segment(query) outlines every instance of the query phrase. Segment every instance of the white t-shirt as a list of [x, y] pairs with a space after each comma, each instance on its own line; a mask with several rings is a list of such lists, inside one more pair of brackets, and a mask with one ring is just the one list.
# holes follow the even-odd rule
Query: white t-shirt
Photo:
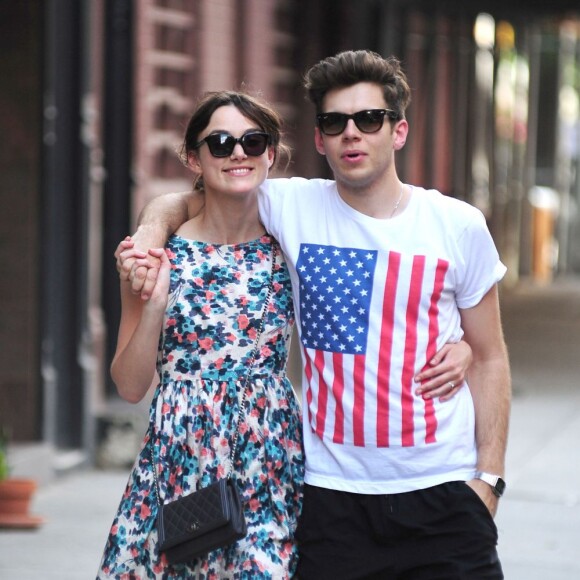
[[473, 402], [468, 388], [463, 388], [447, 403], [414, 396], [413, 377], [445, 343], [458, 341], [462, 335], [458, 308], [474, 307], [505, 272], [481, 212], [474, 207], [433, 190], [414, 187], [406, 209], [390, 220], [375, 219], [355, 210], [341, 199], [333, 181], [296, 178], [268, 180], [259, 194], [260, 214], [266, 229], [278, 239], [287, 259], [293, 286], [297, 326], [302, 341], [304, 437], [306, 456], [306, 483], [320, 487], [369, 494], [399, 493], [428, 487], [448, 481], [469, 479], [474, 476], [476, 460]]

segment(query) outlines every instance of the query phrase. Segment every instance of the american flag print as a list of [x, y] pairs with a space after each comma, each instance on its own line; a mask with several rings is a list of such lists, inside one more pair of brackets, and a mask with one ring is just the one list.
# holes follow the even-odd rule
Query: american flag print
[[[413, 256], [405, 262], [400, 253], [312, 244], [301, 244], [297, 264], [299, 280], [299, 304], [302, 346], [305, 353], [306, 399], [311, 427], [320, 438], [330, 437], [334, 443], [362, 446], [390, 447], [393, 432], [397, 433], [397, 444], [410, 447], [416, 445], [418, 432], [425, 443], [435, 443], [437, 424], [433, 401], [416, 400], [412, 392], [419, 339], [419, 319], [424, 313], [427, 341], [422, 347], [425, 362], [435, 354], [438, 334], [438, 310], [448, 262], [437, 259], [433, 265], [423, 256]], [[397, 293], [404, 294], [404, 329], [396, 328]], [[397, 348], [400, 371], [395, 378], [397, 385], [390, 385], [393, 378], [393, 342]], [[421, 405], [422, 427], [417, 431], [416, 404]], [[377, 316], [373, 303], [380, 303], [380, 320], [371, 320], [371, 311]], [[369, 360], [369, 340], [374, 341], [373, 356]], [[394, 426], [392, 396], [397, 396]], [[424, 293], [425, 281], [429, 289], [426, 303]], [[368, 376], [374, 377], [369, 389]]]

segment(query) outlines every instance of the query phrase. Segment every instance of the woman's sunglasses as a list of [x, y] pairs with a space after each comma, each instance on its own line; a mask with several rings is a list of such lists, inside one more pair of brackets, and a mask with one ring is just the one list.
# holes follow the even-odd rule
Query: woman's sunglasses
[[317, 124], [323, 134], [332, 136], [341, 134], [345, 129], [349, 119], [353, 119], [356, 126], [362, 133], [371, 133], [378, 132], [383, 126], [385, 116], [392, 120], [398, 120], [398, 114], [394, 111], [390, 109], [372, 109], [368, 110], [359, 111], [353, 114], [338, 113], [338, 112], [323, 113], [316, 115]]
[[236, 138], [228, 133], [222, 132], [220, 133], [214, 133], [209, 135], [197, 143], [194, 148], [199, 148], [203, 143], [207, 143], [211, 155], [218, 158], [227, 157], [231, 155], [237, 143], [239, 142], [245, 154], [249, 156], [259, 156], [264, 153], [270, 141], [270, 137], [267, 133], [259, 132], [252, 132], [244, 134], [241, 138]]

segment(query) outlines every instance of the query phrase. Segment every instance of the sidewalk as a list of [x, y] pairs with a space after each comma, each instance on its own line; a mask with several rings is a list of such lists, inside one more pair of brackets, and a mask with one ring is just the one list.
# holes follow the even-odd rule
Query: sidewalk
[[502, 297], [503, 320], [512, 368], [514, 395], [507, 460], [507, 492], [501, 503], [497, 518], [500, 535], [499, 548], [507, 580], [572, 580], [580, 578], [580, 560], [577, 555], [580, 544], [580, 456], [577, 448], [580, 437], [580, 279], [557, 282], [550, 288], [523, 287]]
[[10, 531], [0, 530], [0, 580], [94, 580], [110, 526], [128, 476], [128, 472], [108, 472], [91, 470], [68, 475], [49, 484], [40, 489], [31, 511], [45, 518], [46, 523], [35, 531]]
[[[577, 447], [580, 436], [580, 389], [577, 384], [580, 365], [580, 279], [559, 283], [547, 289], [526, 286], [502, 296], [504, 324], [512, 363], [514, 396], [508, 456], [507, 491], [501, 502], [497, 520], [500, 536], [499, 548], [507, 580], [572, 580], [580, 578], [580, 559], [576, 556], [580, 545], [580, 460]], [[111, 522], [129, 473], [88, 471], [70, 475], [42, 488], [37, 496], [32, 512], [46, 517], [46, 523], [39, 530], [17, 532], [0, 530], [0, 580], [94, 580]]]

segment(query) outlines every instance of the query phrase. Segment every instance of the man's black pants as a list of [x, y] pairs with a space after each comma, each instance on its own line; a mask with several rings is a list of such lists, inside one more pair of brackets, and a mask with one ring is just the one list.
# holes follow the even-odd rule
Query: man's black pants
[[503, 575], [497, 552], [497, 529], [490, 512], [474, 491], [464, 481], [456, 481], [413, 492], [387, 495], [354, 494], [306, 485], [303, 508], [296, 535], [299, 547], [298, 579], [306, 580], [502, 580]]

